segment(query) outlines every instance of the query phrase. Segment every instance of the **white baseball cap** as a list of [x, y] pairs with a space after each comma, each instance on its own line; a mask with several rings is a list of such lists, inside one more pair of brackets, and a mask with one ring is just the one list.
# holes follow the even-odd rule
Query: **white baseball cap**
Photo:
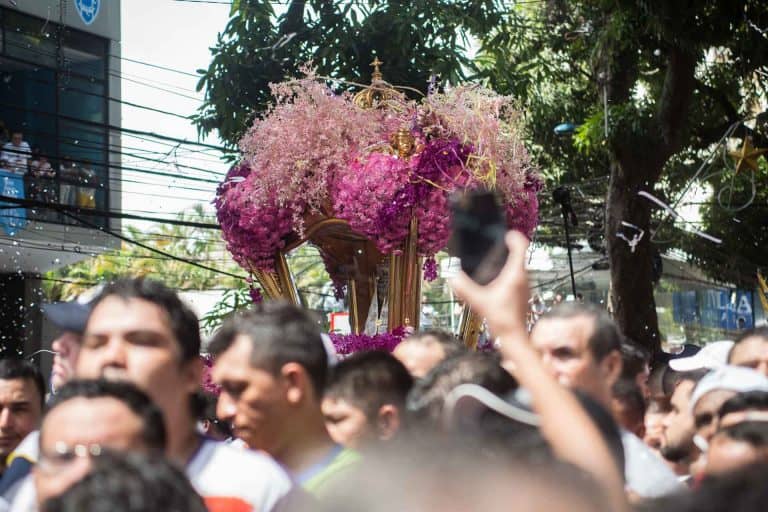
[[669, 367], [676, 371], [682, 372], [703, 369], [715, 369], [727, 365], [728, 356], [734, 343], [733, 341], [716, 341], [704, 345], [695, 355], [688, 357], [676, 358], [669, 361]]
[[749, 368], [726, 365], [707, 374], [699, 381], [692, 394], [690, 402], [691, 411], [693, 410], [698, 401], [705, 395], [713, 391], [720, 390], [728, 390], [743, 393], [753, 391], [759, 391], [768, 392], [768, 377], [756, 371]]

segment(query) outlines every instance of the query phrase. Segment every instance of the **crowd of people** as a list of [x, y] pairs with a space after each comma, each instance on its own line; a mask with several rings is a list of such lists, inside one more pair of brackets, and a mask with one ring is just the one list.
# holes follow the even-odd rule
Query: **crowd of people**
[[[57, 171], [47, 155], [42, 152], [40, 148], [30, 146], [21, 130], [6, 130], [0, 121], [0, 144], [2, 148], [0, 155], [0, 195], [20, 199], [28, 199], [44, 203], [51, 203], [82, 208], [97, 208], [97, 190], [101, 185], [97, 172], [88, 160], [76, 161], [69, 157], [63, 157]], [[16, 219], [16, 223], [5, 221], [12, 227], [20, 220], [25, 221], [27, 209], [23, 207], [0, 211], [0, 216]], [[56, 210], [36, 207], [34, 216], [38, 220], [56, 220]], [[10, 133], [10, 137], [5, 137], [4, 132]]]
[[[484, 318], [499, 347], [497, 352], [471, 352], [450, 334], [439, 331], [414, 332], [390, 353], [370, 351], [339, 359], [312, 312], [287, 303], [265, 302], [230, 317], [203, 347], [196, 315], [167, 286], [149, 279], [126, 278], [107, 285], [91, 303], [53, 303], [44, 312], [62, 333], [53, 343], [55, 358], [49, 387], [35, 365], [23, 360], [0, 360], [0, 458], [3, 462], [0, 510], [54, 512], [332, 510], [336, 511], [443, 510], [652, 511], [767, 510], [768, 499], [768, 328], [755, 328], [734, 341], [691, 348], [678, 356], [648, 353], [642, 345], [626, 338], [604, 310], [582, 303], [563, 303], [544, 313], [529, 330], [529, 286], [524, 264], [527, 242], [521, 234], [508, 235], [510, 258], [498, 278], [483, 287], [462, 273], [451, 282], [456, 294]], [[202, 348], [214, 358], [210, 376], [219, 395], [201, 394], [203, 375]]]

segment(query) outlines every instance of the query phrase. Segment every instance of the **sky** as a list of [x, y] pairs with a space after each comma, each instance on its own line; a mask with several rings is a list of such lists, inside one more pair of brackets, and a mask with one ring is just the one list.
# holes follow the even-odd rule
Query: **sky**
[[[217, 35], [227, 25], [229, 5], [182, 2], [171, 0], [123, 0], [121, 6], [121, 75], [122, 100], [183, 115], [193, 114], [202, 101], [202, 93], [194, 92], [198, 79], [191, 75], [198, 69], [207, 67], [211, 57], [209, 48], [215, 43]], [[210, 205], [216, 185], [124, 171], [122, 189], [123, 210], [132, 213], [168, 217], [197, 203], [205, 203], [212, 212]], [[189, 146], [174, 149], [174, 142], [158, 143], [124, 135], [122, 141], [124, 150], [122, 165], [167, 173], [191, 175], [218, 180], [229, 166], [220, 161], [218, 151]], [[122, 104], [122, 127], [157, 133], [175, 138], [198, 141], [197, 130], [189, 120], [136, 108]], [[167, 71], [132, 62], [126, 59], [144, 62], [181, 71], [188, 74]], [[214, 145], [222, 144], [215, 135], [202, 141]], [[173, 164], [202, 168], [206, 171], [177, 167]], [[146, 158], [161, 159], [164, 163], [150, 162]]]

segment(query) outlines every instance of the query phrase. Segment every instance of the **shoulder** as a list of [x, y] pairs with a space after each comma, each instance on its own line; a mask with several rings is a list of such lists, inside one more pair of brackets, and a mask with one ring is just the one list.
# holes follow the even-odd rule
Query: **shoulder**
[[39, 431], [35, 430], [28, 434], [17, 447], [9, 456], [6, 462], [7, 466], [11, 464], [15, 458], [22, 458], [27, 460], [32, 463], [36, 463], [39, 455]]
[[223, 443], [209, 440], [205, 440], [197, 453], [187, 466], [186, 472], [196, 490], [205, 498], [207, 502], [232, 498], [244, 500], [252, 505], [255, 510], [266, 511], [271, 510], [280, 499], [290, 491], [293, 485], [289, 476], [274, 460], [262, 453], [234, 448]]
[[317, 496], [322, 495], [326, 487], [338, 478], [342, 477], [345, 473], [354, 467], [361, 459], [359, 452], [346, 448], [339, 452], [333, 460], [329, 462], [327, 466], [308, 480], [304, 482], [303, 487], [309, 492]]
[[621, 436], [625, 452], [625, 474], [627, 487], [639, 495], [646, 498], [657, 497], [680, 490], [683, 488], [674, 472], [646, 445], [634, 434], [622, 429]]

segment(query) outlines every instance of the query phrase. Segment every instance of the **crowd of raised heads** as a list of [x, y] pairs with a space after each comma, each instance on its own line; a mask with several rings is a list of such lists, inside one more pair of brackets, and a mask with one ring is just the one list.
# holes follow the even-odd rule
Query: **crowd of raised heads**
[[[646, 352], [641, 340], [627, 340], [604, 310], [580, 303], [563, 304], [543, 314], [529, 331], [529, 288], [524, 263], [526, 239], [509, 234], [510, 258], [498, 278], [483, 287], [461, 274], [451, 282], [456, 294], [485, 319], [499, 349], [494, 352], [469, 351], [457, 338], [440, 331], [414, 332], [390, 353], [362, 351], [340, 359], [323, 340], [321, 325], [314, 313], [286, 303], [266, 302], [232, 316], [203, 344], [196, 315], [167, 287], [154, 280], [125, 278], [105, 286], [93, 301], [51, 304], [43, 312], [61, 333], [53, 342], [55, 357], [50, 378], [27, 360], [0, 360], [0, 511], [26, 512], [243, 511], [497, 511], [520, 510], [575, 511], [768, 511], [768, 328], [757, 328], [732, 341], [689, 347], [678, 355]], [[205, 379], [215, 386], [216, 393], [200, 393], [205, 371], [201, 350], [214, 361]]]

